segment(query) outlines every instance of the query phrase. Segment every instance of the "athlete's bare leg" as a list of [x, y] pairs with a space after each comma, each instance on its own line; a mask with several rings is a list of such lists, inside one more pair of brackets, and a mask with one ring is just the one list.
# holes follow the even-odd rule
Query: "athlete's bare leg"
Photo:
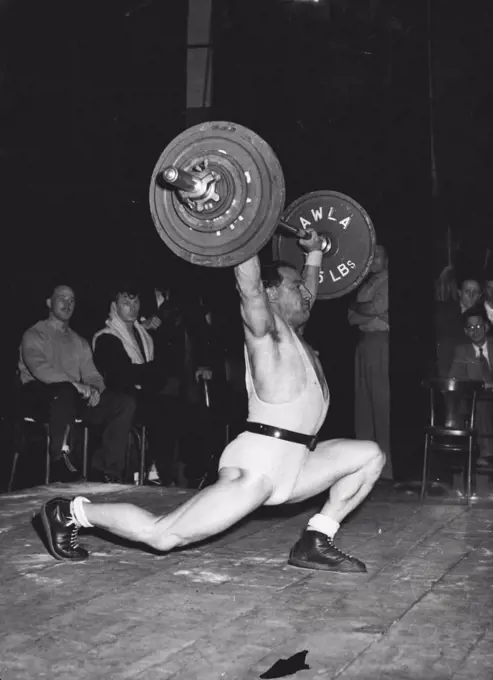
[[334, 545], [333, 540], [341, 521], [362, 502], [371, 490], [380, 475], [385, 463], [385, 456], [377, 445], [372, 442], [341, 440], [320, 442], [314, 452], [310, 453], [289, 502], [298, 502], [322, 492], [330, 487], [329, 498], [320, 512], [310, 519], [306, 530], [291, 551], [289, 561], [292, 565], [305, 568], [345, 572], [365, 572], [366, 568], [363, 562], [343, 552]]
[[[134, 541], [146, 544], [157, 550], [165, 551], [199, 541], [226, 530], [262, 505], [272, 492], [272, 485], [268, 479], [236, 468], [222, 468], [217, 483], [201, 491], [179, 508], [168, 515], [159, 517], [134, 505], [121, 503], [88, 503], [79, 498], [71, 503], [70, 512], [77, 526], [93, 526], [104, 529], [118, 536]], [[84, 559], [88, 554], [79, 547], [71, 551], [69, 546], [57, 545], [56, 517], [50, 516], [50, 504], [46, 505], [42, 512], [42, 519], [47, 531], [50, 550], [55, 557], [71, 559]], [[53, 502], [53, 512], [59, 512], [60, 501], [56, 498]]]
[[340, 523], [348, 514], [358, 506], [371, 490], [379, 477], [385, 463], [385, 456], [376, 443], [369, 441], [341, 440], [336, 440], [320, 442], [314, 451], [309, 453], [306, 461], [289, 502], [299, 502], [314, 496], [330, 488], [328, 499], [320, 512]]

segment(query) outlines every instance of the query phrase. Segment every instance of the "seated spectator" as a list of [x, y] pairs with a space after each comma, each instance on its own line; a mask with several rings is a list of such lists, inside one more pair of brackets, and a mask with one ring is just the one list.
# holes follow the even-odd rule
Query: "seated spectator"
[[68, 430], [78, 415], [86, 422], [104, 426], [102, 446], [94, 455], [92, 463], [96, 473], [102, 481], [122, 481], [129, 432], [135, 409], [135, 401], [129, 396], [118, 394], [106, 389], [103, 379], [94, 364], [89, 344], [68, 326], [75, 307], [75, 296], [73, 290], [64, 284], [55, 288], [46, 303], [49, 310], [48, 318], [37, 323], [24, 333], [20, 350], [19, 369], [21, 384], [21, 398], [26, 407], [45, 410], [51, 433], [50, 451], [53, 480], [68, 481], [74, 478], [76, 468], [65, 446]]
[[451, 367], [455, 346], [469, 342], [464, 330], [462, 314], [468, 309], [474, 306], [480, 301], [481, 289], [479, 282], [474, 279], [464, 279], [459, 287], [458, 296], [458, 302], [452, 299], [447, 302], [437, 302], [435, 309], [435, 336], [437, 351], [437, 372], [439, 377], [447, 377]]
[[[492, 370], [493, 354], [493, 339], [487, 339], [487, 333], [489, 329], [489, 323], [483, 305], [478, 305], [465, 311], [463, 315], [464, 328], [469, 340], [466, 344], [458, 345], [455, 349], [453, 360], [449, 373], [449, 377], [461, 380], [472, 380], [484, 382], [487, 387], [493, 386], [493, 374]], [[476, 423], [479, 433], [478, 442], [480, 453], [478, 464], [484, 464], [487, 458], [493, 454], [493, 404], [488, 401], [478, 401], [476, 412]]]
[[148, 462], [155, 461], [161, 482], [166, 485], [172, 482], [172, 453], [167, 446], [167, 430], [172, 426], [176, 416], [171, 411], [167, 402], [161, 398], [159, 393], [166, 381], [170, 357], [165, 356], [155, 359], [153, 338], [138, 320], [140, 308], [139, 292], [135, 284], [128, 282], [120, 285], [111, 304], [105, 328], [94, 334], [93, 345], [95, 363], [109, 388], [121, 390], [134, 396], [137, 402], [137, 419], [145, 423], [149, 429], [149, 449]]

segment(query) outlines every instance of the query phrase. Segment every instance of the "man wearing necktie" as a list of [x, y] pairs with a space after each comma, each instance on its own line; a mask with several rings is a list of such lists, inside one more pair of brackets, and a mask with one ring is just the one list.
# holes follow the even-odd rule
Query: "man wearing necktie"
[[481, 285], [476, 279], [463, 279], [458, 289], [458, 299], [445, 302], [438, 302], [435, 307], [434, 318], [435, 334], [437, 357], [437, 373], [439, 377], [446, 378], [449, 374], [453, 359], [455, 347], [468, 342], [468, 335], [464, 332], [463, 315], [469, 309], [478, 305], [481, 297]]
[[[478, 305], [467, 310], [463, 315], [465, 333], [470, 341], [466, 344], [458, 345], [455, 350], [454, 357], [451, 367], [449, 377], [461, 380], [467, 380], [482, 381], [486, 388], [493, 388], [493, 339], [487, 337], [490, 324], [483, 305]], [[487, 458], [493, 455], [493, 403], [489, 401], [478, 401], [476, 412], [476, 423], [479, 433], [478, 442], [480, 453], [478, 464], [483, 464]]]

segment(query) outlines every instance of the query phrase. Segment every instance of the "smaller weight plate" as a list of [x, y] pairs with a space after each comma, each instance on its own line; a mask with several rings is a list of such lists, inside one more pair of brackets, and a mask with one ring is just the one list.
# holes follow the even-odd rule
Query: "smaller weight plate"
[[[332, 245], [330, 250], [324, 256], [320, 273], [320, 282], [317, 298], [322, 299], [329, 299], [343, 296], [359, 285], [367, 274], [373, 260], [376, 244], [375, 231], [369, 215], [357, 202], [348, 196], [334, 191], [317, 191], [305, 195], [290, 204], [283, 215], [283, 221], [304, 229], [311, 228], [329, 237]], [[304, 264], [304, 253], [299, 246], [296, 238], [280, 228], [273, 239], [273, 258], [289, 262], [301, 270]]]

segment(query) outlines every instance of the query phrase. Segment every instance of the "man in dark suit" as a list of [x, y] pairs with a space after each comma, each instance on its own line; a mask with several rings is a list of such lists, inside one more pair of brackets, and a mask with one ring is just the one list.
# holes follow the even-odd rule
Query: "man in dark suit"
[[[157, 359], [165, 355], [168, 368], [167, 379], [160, 391], [161, 398], [167, 400], [169, 412], [175, 414], [168, 428], [168, 448], [174, 451], [174, 478], [177, 483], [192, 485], [199, 474], [193, 469], [201, 469], [204, 463], [198, 456], [207, 461], [210, 455], [204, 453], [204, 444], [210, 444], [212, 437], [210, 414], [206, 407], [204, 394], [206, 384], [214, 392], [220, 377], [218, 367], [212, 359], [218, 348], [212, 338], [210, 325], [207, 321], [207, 311], [194, 296], [161, 286], [156, 286], [150, 295], [144, 298], [142, 310], [142, 323], [152, 335]], [[195, 423], [194, 428], [189, 427], [191, 422]]]
[[[483, 304], [467, 309], [463, 314], [464, 330], [470, 342], [456, 346], [451, 367], [449, 373], [449, 377], [461, 380], [471, 380], [484, 382], [486, 387], [493, 387], [493, 339], [486, 337], [490, 326]], [[478, 437], [478, 442], [480, 453], [479, 464], [483, 463], [485, 459], [493, 455], [493, 406], [491, 401], [478, 401], [476, 412], [476, 422], [478, 430], [482, 436]]]
[[458, 301], [453, 300], [437, 303], [434, 316], [435, 334], [437, 353], [437, 372], [439, 377], [448, 377], [453, 359], [455, 346], [468, 343], [468, 337], [465, 333], [462, 315], [467, 310], [473, 307], [479, 302], [481, 294], [481, 287], [478, 281], [473, 279], [464, 279], [461, 283], [458, 292], [459, 297]]

